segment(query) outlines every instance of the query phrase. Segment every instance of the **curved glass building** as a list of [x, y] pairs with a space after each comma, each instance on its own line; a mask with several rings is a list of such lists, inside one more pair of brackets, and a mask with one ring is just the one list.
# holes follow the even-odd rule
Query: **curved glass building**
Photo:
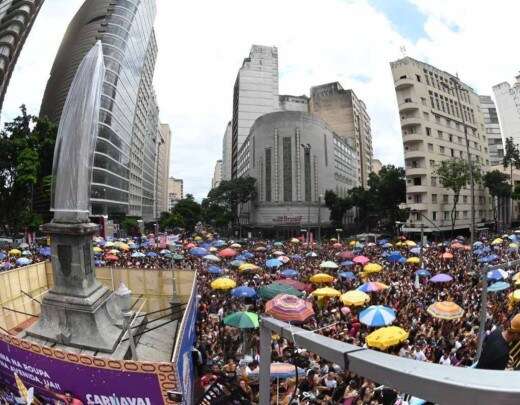
[[94, 160], [91, 193], [91, 214], [124, 214], [142, 217], [146, 221], [155, 218], [154, 201], [156, 182], [155, 170], [157, 155], [156, 143], [159, 131], [157, 103], [152, 84], [157, 48], [153, 27], [156, 10], [155, 0], [86, 0], [69, 25], [54, 62], [43, 98], [40, 114], [58, 123], [69, 88], [81, 60], [98, 39], [102, 42], [106, 72], [103, 87], [99, 120], [99, 133]]

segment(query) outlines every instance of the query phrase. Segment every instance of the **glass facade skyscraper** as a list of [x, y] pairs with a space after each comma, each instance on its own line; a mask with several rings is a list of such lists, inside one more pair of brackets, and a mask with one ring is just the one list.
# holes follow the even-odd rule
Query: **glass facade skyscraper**
[[154, 208], [157, 149], [155, 145], [159, 132], [158, 107], [152, 84], [153, 75], [157, 53], [157, 47], [153, 27], [156, 10], [155, 0], [87, 0], [70, 23], [55, 60], [43, 99], [40, 114], [58, 123], [68, 90], [81, 60], [98, 38], [102, 42], [106, 69], [99, 120], [99, 132], [94, 161], [91, 192], [92, 214], [122, 214], [139, 216], [146, 220], [152, 220], [156, 214]]

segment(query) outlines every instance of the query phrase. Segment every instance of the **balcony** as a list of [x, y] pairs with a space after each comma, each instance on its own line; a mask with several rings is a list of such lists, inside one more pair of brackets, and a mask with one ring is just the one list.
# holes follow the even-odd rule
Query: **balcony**
[[408, 202], [407, 204], [409, 208], [413, 211], [425, 211], [428, 209], [428, 205], [425, 203], [420, 203]]
[[414, 111], [418, 110], [421, 106], [421, 104], [420, 103], [411, 101], [412, 102], [405, 102], [398, 104], [399, 112], [405, 113], [404, 112]]
[[409, 78], [401, 78], [397, 80], [396, 80], [394, 84], [395, 84], [395, 89], [398, 90], [402, 90], [413, 86], [415, 84], [414, 83], [413, 79]]
[[412, 158], [424, 158], [426, 154], [423, 150], [417, 149], [413, 149], [415, 150], [407, 149], [409, 150], [404, 150], [404, 155], [405, 159]]
[[426, 175], [428, 170], [427, 169], [426, 167], [418, 167], [414, 168], [410, 167], [406, 167], [405, 169], [405, 173], [407, 176], [422, 175]]
[[413, 142], [411, 141], [420, 142], [418, 141], [422, 142], [424, 140], [424, 136], [422, 134], [418, 133], [408, 133], [406, 134], [404, 133], [402, 134], [403, 142]]
[[422, 123], [420, 118], [416, 117], [407, 117], [401, 119], [401, 127], [404, 128], [409, 127], [413, 127], [420, 126]]
[[419, 185], [407, 184], [406, 187], [406, 192], [409, 193], [425, 193], [428, 191], [428, 187], [424, 185]]

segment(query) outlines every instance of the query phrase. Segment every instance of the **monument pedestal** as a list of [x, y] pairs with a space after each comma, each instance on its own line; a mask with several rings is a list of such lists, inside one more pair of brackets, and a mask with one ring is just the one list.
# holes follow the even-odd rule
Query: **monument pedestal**
[[26, 331], [26, 335], [63, 345], [113, 354], [123, 335], [123, 317], [112, 292], [100, 283], [95, 276], [92, 243], [92, 235], [97, 231], [97, 225], [90, 223], [59, 223], [53, 222], [42, 226], [42, 231], [51, 235], [51, 245], [54, 285], [43, 298], [38, 322]]

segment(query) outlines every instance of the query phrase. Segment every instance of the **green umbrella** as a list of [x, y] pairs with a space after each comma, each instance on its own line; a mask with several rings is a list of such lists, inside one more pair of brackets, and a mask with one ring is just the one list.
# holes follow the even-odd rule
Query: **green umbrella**
[[179, 254], [175, 254], [171, 257], [175, 260], [183, 260], [184, 258], [184, 256]]
[[236, 327], [241, 329], [252, 328], [258, 328], [259, 324], [258, 315], [254, 313], [250, 312], [236, 312], [229, 315], [224, 318], [224, 324], [229, 326]]
[[259, 296], [265, 300], [269, 300], [273, 298], [279, 294], [287, 294], [299, 297], [302, 296], [302, 293], [293, 287], [288, 285], [277, 283], [273, 283], [266, 286], [260, 287], [258, 291]]

